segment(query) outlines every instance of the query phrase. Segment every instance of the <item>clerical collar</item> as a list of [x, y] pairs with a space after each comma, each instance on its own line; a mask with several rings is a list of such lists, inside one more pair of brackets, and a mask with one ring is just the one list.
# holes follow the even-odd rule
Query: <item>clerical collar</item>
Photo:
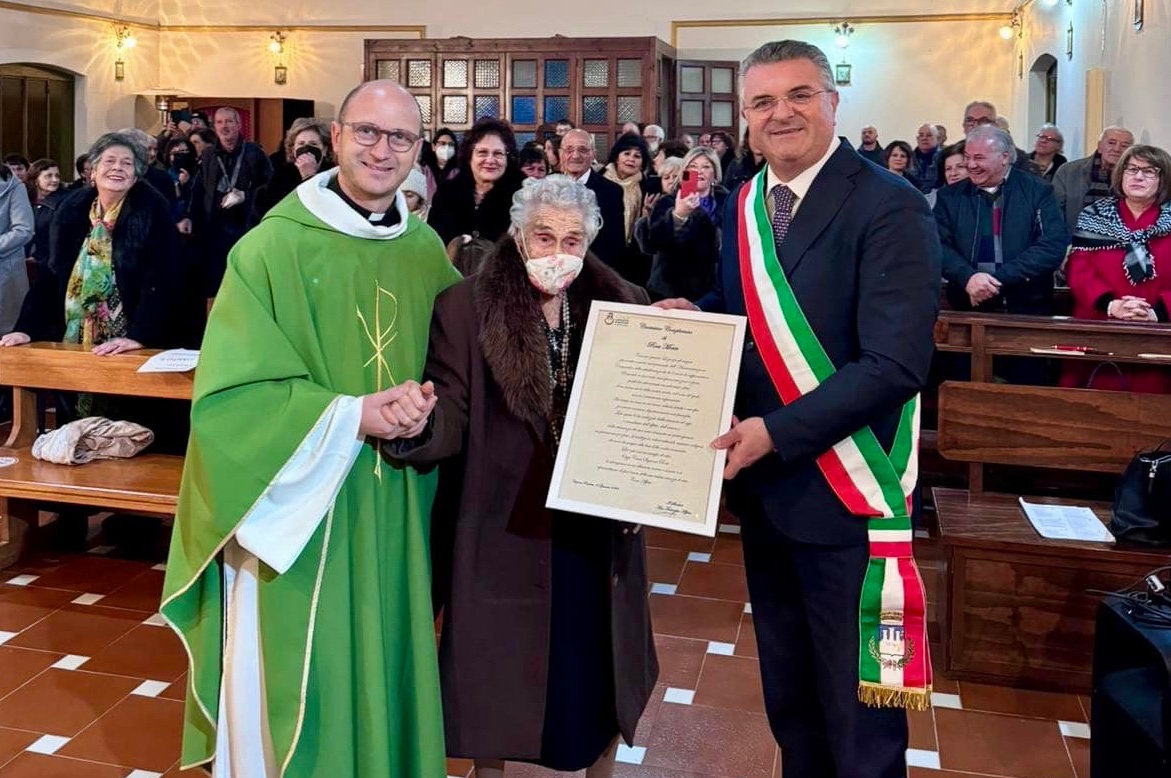
[[391, 227], [397, 224], [400, 219], [398, 211], [392, 203], [390, 210], [381, 214], [376, 214], [358, 204], [345, 193], [339, 183], [340, 176], [332, 176], [327, 184], [327, 188], [336, 194], [350, 207], [373, 225], [381, 227]]

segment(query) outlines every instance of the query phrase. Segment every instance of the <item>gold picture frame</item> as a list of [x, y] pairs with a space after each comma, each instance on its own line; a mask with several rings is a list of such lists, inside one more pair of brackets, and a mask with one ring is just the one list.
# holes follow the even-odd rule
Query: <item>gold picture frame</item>
[[287, 67], [282, 65], [278, 65], [274, 67], [274, 83], [278, 85], [283, 85], [287, 84]]

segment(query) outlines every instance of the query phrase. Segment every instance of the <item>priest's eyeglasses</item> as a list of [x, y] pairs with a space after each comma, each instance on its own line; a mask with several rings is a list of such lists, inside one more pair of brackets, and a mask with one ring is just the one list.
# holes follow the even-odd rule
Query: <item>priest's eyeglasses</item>
[[365, 123], [343, 122], [342, 125], [349, 127], [356, 141], [363, 146], [372, 147], [378, 144], [381, 138], [385, 136], [391, 149], [396, 152], [407, 152], [419, 141], [420, 136], [405, 130], [398, 129], [390, 130], [385, 130], [373, 124]]

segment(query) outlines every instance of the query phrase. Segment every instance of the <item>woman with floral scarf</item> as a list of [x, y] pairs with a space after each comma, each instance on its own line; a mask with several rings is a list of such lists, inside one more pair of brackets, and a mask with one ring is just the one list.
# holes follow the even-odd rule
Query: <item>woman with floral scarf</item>
[[[1129, 322], [1168, 322], [1171, 305], [1171, 155], [1155, 146], [1134, 145], [1125, 152], [1111, 174], [1113, 197], [1103, 198], [1084, 208], [1078, 219], [1066, 270], [1077, 318], [1115, 320]], [[1161, 393], [1171, 391], [1171, 370], [1163, 367], [1127, 366], [1119, 371], [1100, 369], [1094, 377], [1092, 388], [1088, 383], [1095, 366], [1090, 362], [1066, 363], [1061, 380], [1062, 386]]]

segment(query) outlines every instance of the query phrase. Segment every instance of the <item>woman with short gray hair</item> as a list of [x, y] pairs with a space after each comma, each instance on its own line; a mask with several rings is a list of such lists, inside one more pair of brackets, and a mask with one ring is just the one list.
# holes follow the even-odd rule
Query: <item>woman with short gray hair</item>
[[477, 778], [502, 778], [505, 760], [523, 761], [598, 778], [612, 776], [618, 735], [630, 742], [658, 675], [647, 597], [644, 539], [638, 528], [601, 518], [546, 510], [545, 502], [591, 301], [647, 302], [647, 296], [586, 251], [602, 223], [594, 193], [570, 177], [560, 174], [529, 180], [513, 195], [509, 229], [486, 257], [478, 274], [445, 291], [436, 299], [424, 385], [411, 390], [422, 404], [435, 406], [419, 435], [383, 446], [387, 457], [419, 465], [443, 461], [433, 519], [436, 606], [444, 611], [439, 657], [448, 755], [475, 760]]
[[[183, 247], [165, 198], [142, 179], [148, 165], [146, 149], [129, 133], [106, 133], [95, 142], [89, 153], [94, 185], [72, 191], [60, 203], [53, 219], [47, 267], [40, 268], [13, 331], [0, 338], [0, 346], [20, 345], [31, 340], [76, 343], [102, 356], [144, 348], [164, 348], [181, 345], [182, 331], [179, 298], [186, 276]], [[80, 415], [88, 415], [88, 409], [78, 406]]]

